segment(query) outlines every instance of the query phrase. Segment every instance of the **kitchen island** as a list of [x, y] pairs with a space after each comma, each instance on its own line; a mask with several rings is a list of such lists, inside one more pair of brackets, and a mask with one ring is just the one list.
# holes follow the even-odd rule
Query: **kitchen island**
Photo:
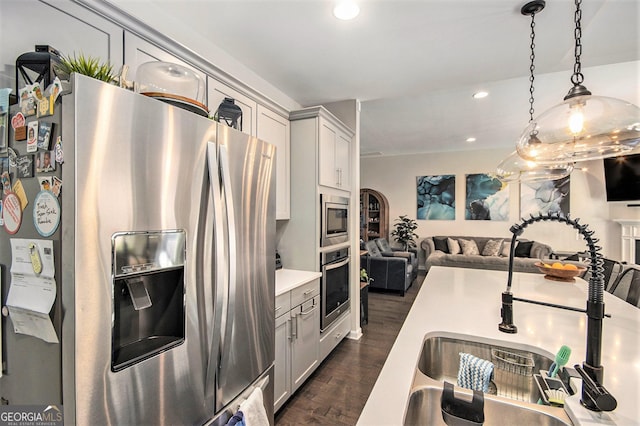
[[[506, 334], [499, 331], [501, 294], [506, 288], [507, 272], [457, 268], [433, 267], [427, 276], [383, 367], [358, 421], [358, 425], [402, 425], [425, 335], [466, 335], [473, 339], [520, 349], [535, 348], [552, 359], [563, 344], [573, 348], [567, 365], [582, 364], [585, 358], [586, 326], [586, 314], [514, 301], [514, 322], [518, 328], [518, 334]], [[605, 311], [613, 318], [605, 318], [603, 326], [602, 359], [605, 387], [618, 400], [618, 408], [612, 413], [594, 413], [581, 407], [578, 394], [568, 398], [565, 407], [572, 421], [577, 424], [635, 425], [640, 423], [640, 323], [640, 310], [629, 304], [605, 292]], [[514, 273], [512, 289], [514, 296], [570, 306], [582, 309], [586, 306], [588, 284], [579, 278], [573, 283], [551, 281], [538, 274]]]

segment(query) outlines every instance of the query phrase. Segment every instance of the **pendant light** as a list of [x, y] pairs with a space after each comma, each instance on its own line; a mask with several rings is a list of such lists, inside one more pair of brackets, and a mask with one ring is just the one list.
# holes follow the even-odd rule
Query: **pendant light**
[[561, 179], [567, 176], [573, 171], [574, 167], [573, 163], [543, 162], [538, 162], [524, 159], [519, 155], [517, 151], [514, 151], [496, 167], [496, 177], [503, 182], [537, 182]]
[[[554, 180], [568, 176], [573, 170], [573, 163], [569, 162], [542, 162], [523, 159], [516, 150], [497, 166], [496, 173], [496, 177], [503, 182], [530, 182]], [[530, 58], [530, 89], [529, 87], [530, 96], [529, 100], [530, 106], [529, 112], [530, 116], [529, 124], [534, 122], [534, 97], [535, 43], [535, 15], [544, 9], [546, 3], [542, 0], [535, 0], [525, 4], [521, 9], [522, 15], [531, 16], [531, 22], [530, 47], [531, 51]], [[535, 128], [528, 135], [533, 139], [537, 138]]]
[[564, 102], [543, 113], [524, 130], [516, 146], [518, 154], [526, 159], [538, 161], [585, 161], [635, 153], [640, 151], [640, 108], [628, 102], [610, 97], [595, 96], [583, 85], [584, 77], [581, 71], [582, 37], [580, 0], [575, 0], [576, 9], [574, 18], [575, 26], [574, 36], [575, 40], [574, 54], [575, 58], [574, 68], [571, 80], [573, 86], [564, 98]]

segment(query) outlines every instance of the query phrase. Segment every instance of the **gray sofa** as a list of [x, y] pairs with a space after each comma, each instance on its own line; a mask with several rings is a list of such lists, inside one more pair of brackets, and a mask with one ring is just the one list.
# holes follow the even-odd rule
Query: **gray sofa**
[[[425, 265], [427, 273], [432, 266], [445, 266], [467, 268], [499, 270], [507, 271], [509, 263], [509, 245], [512, 237], [483, 237], [461, 236], [434, 236], [422, 240], [420, 245], [425, 254]], [[542, 273], [534, 264], [541, 259], [548, 259], [552, 253], [552, 247], [542, 243], [521, 239], [517, 241], [516, 252], [516, 257], [514, 257], [514, 272], [521, 272]], [[479, 254], [451, 254], [448, 249], [447, 238], [457, 241], [461, 239], [475, 241]], [[492, 247], [499, 246], [497, 255], [488, 255], [484, 248], [489, 240], [493, 240]], [[502, 241], [499, 245], [497, 241]]]

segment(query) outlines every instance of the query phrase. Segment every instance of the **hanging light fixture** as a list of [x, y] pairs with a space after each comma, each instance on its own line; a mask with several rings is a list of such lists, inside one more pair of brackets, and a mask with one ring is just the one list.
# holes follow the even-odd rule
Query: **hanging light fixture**
[[571, 80], [573, 86], [564, 98], [564, 102], [543, 113], [524, 130], [516, 146], [518, 154], [527, 160], [544, 161], [568, 161], [572, 162], [598, 159], [640, 152], [640, 108], [628, 102], [610, 97], [595, 96], [583, 85], [584, 77], [581, 71], [582, 37], [580, 0], [575, 0], [576, 9], [574, 17], [575, 27], [574, 35], [575, 41], [574, 53], [575, 59], [574, 68]]
[[[524, 159], [519, 154], [515, 151], [499, 164], [496, 170], [496, 177], [504, 182], [512, 182], [523, 181], [530, 182], [552, 180], [560, 179], [569, 175], [573, 170], [573, 163], [569, 162], [543, 162]], [[543, 10], [546, 4], [544, 0], [535, 0], [525, 4], [521, 9], [521, 13], [526, 16], [531, 16], [531, 22], [530, 47], [531, 51], [530, 58], [530, 86], [529, 90], [530, 94], [529, 101], [530, 105], [529, 112], [530, 117], [529, 124], [534, 123], [534, 82], [535, 78], [534, 74], [535, 66], [535, 15], [539, 12]], [[529, 137], [534, 140], [537, 138], [537, 132], [535, 128], [529, 132]]]
[[536, 182], [560, 179], [567, 176], [573, 171], [574, 167], [573, 163], [562, 163], [552, 162], [542, 163], [523, 159], [517, 151], [513, 151], [510, 155], [499, 164], [496, 169], [496, 177], [503, 182]]

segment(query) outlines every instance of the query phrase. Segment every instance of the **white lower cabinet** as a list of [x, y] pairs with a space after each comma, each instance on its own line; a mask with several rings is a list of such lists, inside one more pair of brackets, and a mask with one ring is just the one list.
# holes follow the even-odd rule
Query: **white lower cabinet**
[[292, 393], [296, 391], [313, 372], [319, 364], [319, 334], [320, 320], [319, 295], [307, 301], [291, 310], [291, 370]]
[[291, 370], [289, 366], [291, 365], [290, 322], [289, 312], [287, 312], [276, 319], [275, 328], [275, 340], [274, 395], [274, 409], [278, 410], [282, 405], [291, 395]]
[[276, 298], [275, 341], [274, 409], [276, 412], [316, 369], [320, 362], [319, 351], [320, 303], [319, 296], [319, 280], [317, 279], [281, 295]]

